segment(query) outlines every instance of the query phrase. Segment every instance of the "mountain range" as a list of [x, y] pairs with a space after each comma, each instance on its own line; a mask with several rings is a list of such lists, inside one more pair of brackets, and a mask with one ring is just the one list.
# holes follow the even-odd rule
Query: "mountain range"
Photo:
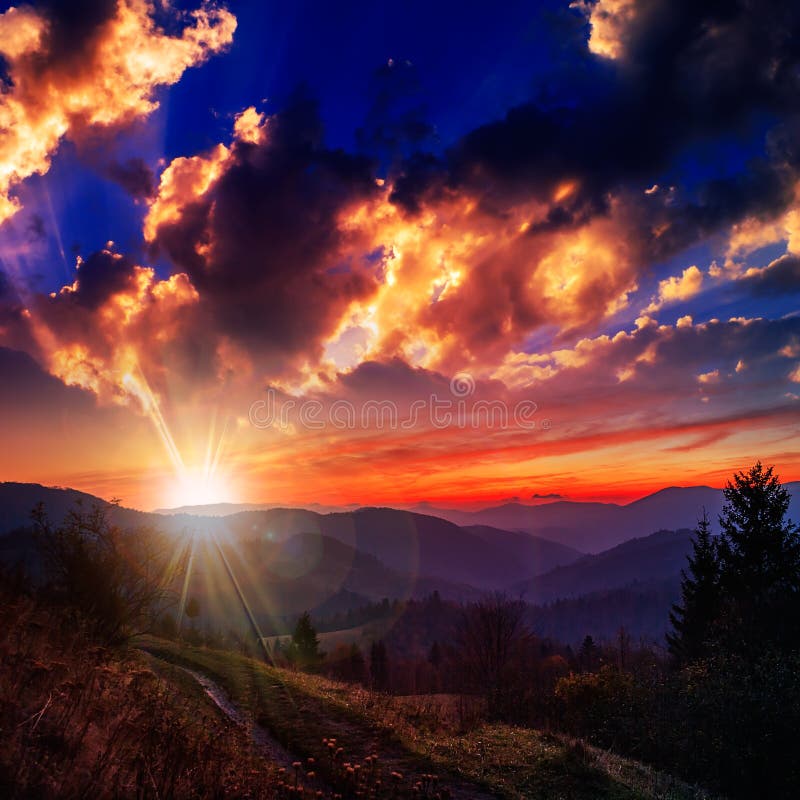
[[202, 537], [215, 536], [222, 542], [249, 546], [260, 545], [266, 552], [276, 543], [284, 543], [299, 535], [305, 537], [304, 553], [315, 536], [322, 542], [328, 538], [347, 546], [351, 552], [373, 557], [383, 566], [422, 585], [437, 580], [448, 595], [463, 595], [465, 586], [477, 590], [502, 590], [514, 583], [576, 560], [583, 554], [564, 545], [521, 532], [498, 530], [485, 526], [463, 528], [440, 518], [387, 508], [363, 508], [355, 511], [321, 514], [310, 510], [277, 508], [240, 512], [225, 516], [198, 516], [179, 513], [164, 515], [127, 509], [70, 489], [50, 488], [32, 484], [4, 483], [0, 485], [0, 535], [31, 526], [31, 509], [41, 502], [52, 522], [58, 523], [77, 502], [88, 508], [97, 503], [107, 506], [110, 518], [124, 528], [154, 527], [177, 535], [198, 534]]
[[[447, 520], [458, 526], [470, 529], [481, 527], [511, 531], [522, 531], [569, 547], [584, 553], [598, 553], [623, 542], [662, 529], [694, 529], [704, 509], [714, 524], [725, 502], [722, 490], [707, 486], [668, 487], [627, 504], [558, 500], [531, 505], [517, 502], [507, 503], [475, 511], [467, 511], [421, 503], [406, 509], [414, 513]], [[158, 513], [216, 516], [252, 510], [276, 509], [278, 505], [258, 505], [219, 504], [212, 506], [196, 506], [162, 510]], [[793, 497], [789, 512], [791, 519], [800, 520], [800, 481], [785, 484]], [[313, 504], [305, 508], [322, 514], [353, 512], [353, 507], [340, 508]]]
[[[509, 503], [476, 511], [464, 511], [423, 506], [425, 513], [441, 517], [462, 526], [485, 525], [508, 530], [520, 530], [564, 544], [587, 553], [597, 553], [631, 539], [662, 529], [694, 529], [704, 510], [714, 526], [724, 504], [723, 490], [706, 486], [665, 488], [626, 505], [594, 502], [557, 501], [532, 505]], [[800, 481], [784, 484], [793, 496], [788, 515], [796, 521], [800, 520]]]
[[[680, 575], [691, 547], [691, 530], [704, 506], [713, 522], [723, 503], [722, 491], [706, 487], [665, 489], [628, 505], [560, 501], [534, 506], [512, 503], [475, 512], [438, 510], [451, 518], [389, 508], [363, 508], [325, 513], [299, 508], [232, 509], [231, 514], [147, 513], [114, 505], [76, 490], [44, 487], [36, 484], [4, 483], [0, 485], [0, 562], [35, 562], [31, 533], [31, 510], [41, 502], [53, 523], [59, 523], [74, 505], [105, 505], [114, 522], [127, 529], [154, 527], [174, 535], [179, 542], [188, 534], [196, 535], [198, 556], [190, 590], [218, 623], [231, 614], [241, 617], [239, 600], [220, 564], [217, 551], [223, 550], [262, 625], [306, 609], [335, 614], [386, 598], [420, 598], [436, 590], [445, 600], [468, 601], [489, 590], [520, 596], [537, 608], [538, 617], [549, 634], [568, 636], [592, 629], [592, 619], [606, 632], [602, 619], [619, 619], [637, 633], [661, 636], [670, 604], [677, 597]], [[790, 517], [800, 517], [800, 482], [786, 485], [793, 495]]]

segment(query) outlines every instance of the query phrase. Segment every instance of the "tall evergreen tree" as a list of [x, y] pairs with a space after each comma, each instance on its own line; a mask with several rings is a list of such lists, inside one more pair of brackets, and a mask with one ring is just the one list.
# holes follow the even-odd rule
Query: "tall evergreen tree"
[[312, 669], [317, 667], [322, 660], [324, 654], [319, 649], [320, 642], [308, 612], [304, 612], [297, 622], [290, 646], [289, 655], [296, 664], [304, 669]]
[[587, 672], [591, 672], [595, 670], [599, 663], [599, 650], [592, 636], [587, 634], [582, 643], [577, 655], [577, 659], [581, 670]]
[[722, 623], [729, 645], [739, 650], [742, 655], [756, 655], [765, 647], [788, 651], [800, 647], [800, 538], [797, 526], [786, 518], [791, 497], [771, 467], [765, 469], [759, 461], [750, 471], [736, 473], [724, 491], [726, 504], [720, 517], [721, 533], [719, 546], [720, 564], [720, 579], [724, 602]]
[[688, 570], [682, 570], [681, 593], [681, 603], [673, 605], [670, 616], [673, 632], [666, 634], [670, 652], [679, 662], [684, 663], [697, 659], [705, 653], [712, 637], [714, 626], [720, 612], [720, 571], [718, 543], [712, 534], [707, 514], [704, 509], [692, 542], [693, 552], [688, 558]]

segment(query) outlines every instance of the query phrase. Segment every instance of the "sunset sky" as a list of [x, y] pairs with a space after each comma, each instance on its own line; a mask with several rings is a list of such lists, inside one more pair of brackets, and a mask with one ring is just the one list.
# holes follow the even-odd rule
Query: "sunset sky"
[[49, 0], [0, 8], [0, 479], [73, 487], [143, 509], [199, 502], [485, 505], [511, 499], [630, 500], [667, 485], [721, 484], [734, 471], [762, 458], [787, 481], [800, 478], [800, 6], [785, 2], [696, 2], [673, 0], [488, 3], [154, 2], [147, 0]]

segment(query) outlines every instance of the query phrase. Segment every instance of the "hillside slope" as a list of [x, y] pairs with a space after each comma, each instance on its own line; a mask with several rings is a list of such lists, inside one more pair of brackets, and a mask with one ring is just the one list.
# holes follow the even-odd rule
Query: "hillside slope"
[[643, 583], [677, 579], [686, 564], [686, 559], [691, 550], [692, 532], [686, 529], [676, 531], [662, 530], [648, 536], [630, 540], [599, 554], [585, 556], [572, 564], [557, 568], [543, 575], [515, 584], [511, 587], [512, 592], [522, 594], [529, 602], [540, 603], [563, 598], [569, 598], [600, 591], [623, 587], [636, 582]]
[[401, 786], [408, 774], [436, 773], [438, 784], [449, 788], [453, 797], [474, 800], [490, 796], [515, 800], [644, 800], [651, 798], [682, 800], [704, 797], [702, 793], [671, 777], [580, 743], [540, 731], [500, 724], [482, 723], [464, 734], [446, 711], [447, 697], [419, 698], [420, 702], [374, 694], [362, 688], [306, 674], [269, 667], [260, 662], [233, 653], [177, 647], [164, 641], [145, 640], [142, 645], [157, 657], [184, 665], [210, 676], [223, 687], [233, 702], [255, 714], [259, 724], [299, 756], [314, 758], [322, 771], [327, 760], [324, 740], [333, 735], [345, 747], [347, 759], [358, 761], [376, 751], [380, 767], [401, 773]]

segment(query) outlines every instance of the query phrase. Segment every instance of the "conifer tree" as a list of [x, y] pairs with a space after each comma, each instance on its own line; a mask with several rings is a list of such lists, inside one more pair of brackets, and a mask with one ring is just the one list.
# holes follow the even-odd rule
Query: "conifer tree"
[[669, 617], [674, 631], [666, 635], [670, 652], [677, 661], [684, 663], [697, 659], [707, 651], [720, 610], [720, 584], [718, 543], [712, 534], [707, 514], [704, 509], [692, 542], [693, 552], [688, 558], [688, 570], [682, 570], [681, 593], [681, 602], [674, 605]]
[[577, 656], [579, 665], [582, 671], [591, 672], [595, 670], [599, 660], [599, 650], [592, 636], [587, 634], [582, 643]]
[[788, 652], [800, 649], [800, 535], [797, 527], [786, 517], [791, 497], [771, 467], [766, 468], [758, 461], [750, 470], [736, 473], [724, 490], [725, 505], [719, 519], [720, 537], [712, 537], [705, 513], [697, 529], [688, 571], [683, 572], [681, 603], [674, 606], [670, 617], [674, 631], [667, 637], [670, 650], [680, 663], [692, 661], [708, 653], [713, 642], [720, 645], [724, 653], [751, 659], [757, 659], [765, 649]]
[[720, 566], [720, 580], [724, 603], [722, 624], [730, 647], [738, 649], [742, 655], [756, 656], [765, 647], [788, 651], [800, 647], [800, 539], [797, 527], [786, 516], [791, 497], [774, 472], [774, 467], [765, 468], [759, 462], [748, 471], [736, 473], [724, 491], [726, 504], [720, 517], [721, 534], [719, 546]]
[[308, 612], [304, 612], [300, 617], [297, 622], [290, 646], [290, 656], [301, 668], [310, 669], [317, 667], [322, 660], [324, 654], [319, 649], [320, 642]]

